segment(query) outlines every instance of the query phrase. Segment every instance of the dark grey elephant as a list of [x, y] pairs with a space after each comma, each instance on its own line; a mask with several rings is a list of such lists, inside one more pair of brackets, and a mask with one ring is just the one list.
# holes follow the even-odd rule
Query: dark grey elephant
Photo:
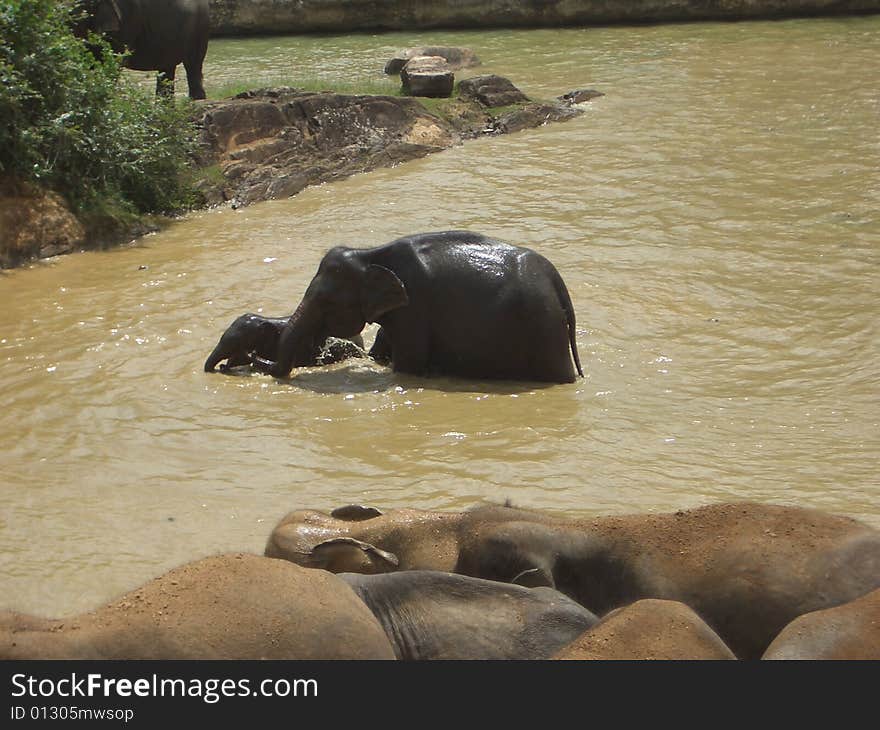
[[116, 52], [131, 51], [124, 64], [129, 68], [139, 70], [158, 70], [157, 93], [173, 93], [176, 67], [183, 62], [187, 76], [190, 98], [205, 99], [202, 68], [209, 40], [209, 0], [80, 0], [80, 5], [89, 15], [78, 27], [79, 34], [91, 30], [106, 36]]
[[567, 383], [575, 381], [575, 365], [582, 376], [575, 340], [575, 313], [563, 280], [551, 262], [534, 251], [467, 231], [447, 231], [406, 236], [374, 249], [334, 248], [325, 255], [299, 306], [281, 336], [277, 359], [255, 358], [255, 367], [277, 377], [286, 377], [302, 358], [327, 336], [349, 337], [361, 332], [366, 322], [378, 322], [384, 332], [380, 355], [389, 357], [394, 371], [423, 376], [445, 376]]
[[[224, 333], [204, 364], [204, 370], [212, 373], [223, 360], [227, 361], [220, 366], [221, 373], [235, 367], [250, 364], [254, 355], [263, 358], [275, 358], [281, 333], [289, 321], [289, 317], [267, 317], [252, 313], [246, 313], [236, 318]], [[303, 352], [302, 358], [296, 362], [297, 366], [326, 365], [352, 357], [365, 357], [363, 338], [359, 334], [350, 339], [328, 338], [315, 349], [307, 353]]]
[[550, 588], [529, 588], [437, 571], [407, 571], [382, 575], [340, 574], [370, 609], [384, 628], [399, 660], [455, 660], [548, 659], [598, 622], [598, 618], [573, 600]]
[[438, 570], [524, 585], [554, 587], [598, 615], [647, 597], [679, 601], [695, 609], [739, 658], [759, 658], [784, 626], [802, 614], [846, 603], [880, 587], [880, 531], [852, 519], [812, 509], [744, 502], [715, 504], [695, 509], [662, 514], [642, 514], [573, 519], [507, 507], [489, 506], [458, 513], [416, 510], [393, 510], [383, 515], [373, 508], [350, 506], [327, 514], [309, 510], [289, 513], [274, 530], [266, 546], [266, 556], [283, 557], [301, 565], [339, 572], [382, 573], [403, 570]]

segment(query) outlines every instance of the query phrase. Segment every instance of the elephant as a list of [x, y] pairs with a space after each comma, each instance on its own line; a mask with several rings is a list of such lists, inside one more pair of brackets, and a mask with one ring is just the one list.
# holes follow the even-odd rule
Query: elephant
[[0, 612], [0, 659], [411, 659], [547, 659], [599, 620], [580, 605], [550, 588], [531, 589], [447, 573], [420, 571], [383, 575], [335, 575], [327, 571], [306, 569], [287, 561], [246, 554], [224, 554], [197, 560], [174, 569], [94, 611], [55, 621], [11, 612]]
[[735, 660], [735, 655], [705, 621], [690, 608], [681, 602], [656, 599], [642, 599], [608, 614], [597, 624], [554, 655], [553, 659], [564, 660]]
[[415, 375], [569, 383], [575, 380], [572, 356], [579, 375], [583, 376], [575, 341], [575, 315], [569, 294], [554, 264], [536, 252], [471, 232], [454, 230], [411, 235], [374, 248], [360, 249], [337, 246], [325, 254], [301, 301], [281, 335], [276, 360], [254, 356], [254, 367], [276, 377], [284, 377], [326, 336], [349, 337], [361, 332], [367, 322], [379, 322], [384, 333], [382, 348], [394, 371]]
[[87, 15], [75, 28], [78, 35], [93, 31], [104, 35], [117, 53], [130, 52], [124, 62], [128, 68], [145, 71], [158, 70], [157, 94], [173, 94], [176, 67], [182, 62], [186, 71], [190, 99], [206, 99], [203, 83], [203, 64], [209, 40], [209, 0], [81, 0], [80, 5]]
[[786, 626], [767, 648], [762, 659], [773, 660], [880, 660], [880, 588], [842, 605], [808, 613], [800, 616]]
[[[289, 317], [267, 317], [252, 313], [245, 313], [234, 320], [226, 330], [204, 364], [204, 372], [213, 372], [221, 361], [226, 360], [225, 364], [220, 365], [221, 373], [234, 367], [251, 364], [251, 352], [261, 357], [275, 357], [281, 333], [288, 322]], [[304, 356], [297, 364], [301, 366], [318, 365], [326, 365], [352, 357], [365, 357], [364, 343], [360, 334], [350, 339], [329, 338], [318, 348]]]
[[0, 659], [130, 659], [395, 659], [394, 652], [379, 622], [343, 579], [324, 571], [307, 570], [283, 561], [243, 554], [224, 554], [185, 564], [93, 611], [57, 621], [13, 613], [0, 613]]
[[597, 617], [576, 602], [556, 591], [545, 587], [529, 588], [443, 572], [418, 570], [375, 575], [339, 574], [356, 592], [384, 627], [398, 660], [546, 660], [598, 622]]
[[739, 658], [758, 658], [784, 626], [801, 614], [845, 603], [880, 587], [880, 532], [858, 521], [812, 509], [749, 502], [721, 503], [666, 514], [642, 514], [573, 519], [492, 504], [463, 512], [396, 510], [383, 514], [370, 507], [352, 506], [326, 514], [311, 510], [292, 512], [282, 519], [269, 537], [264, 554], [335, 572], [381, 573], [415, 569], [448, 571], [496, 581], [555, 587], [599, 616], [643, 598], [678, 600], [695, 609]]

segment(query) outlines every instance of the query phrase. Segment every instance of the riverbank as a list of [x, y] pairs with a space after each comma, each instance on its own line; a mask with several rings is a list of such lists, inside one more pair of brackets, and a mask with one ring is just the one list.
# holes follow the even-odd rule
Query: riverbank
[[329, 32], [448, 29], [465, 28], [471, 29], [541, 27], [720, 20], [766, 19], [789, 17], [880, 13], [880, 0], [625, 0], [621, 2], [606, 0], [552, 0], [541, 2], [499, 0], [411, 2], [407, 0], [211, 0], [211, 23], [213, 36]]
[[[398, 96], [340, 94], [332, 92], [309, 92], [286, 87], [245, 91], [232, 98], [197, 103], [200, 153], [194, 164], [201, 207], [228, 205], [238, 207], [266, 200], [291, 197], [311, 185], [331, 182], [382, 167], [390, 167], [440, 151], [480, 136], [504, 134], [572, 118], [582, 113], [579, 103], [602, 95], [591, 91], [579, 97], [570, 93], [551, 101], [531, 100], [501, 76], [478, 76], [461, 82], [451, 99], [432, 99]], [[112, 247], [160, 228], [172, 219], [159, 217], [122, 219], [97, 216], [90, 220], [77, 220], [57, 194], [32, 188], [0, 190], [0, 268], [12, 268], [27, 262], [79, 250]]]

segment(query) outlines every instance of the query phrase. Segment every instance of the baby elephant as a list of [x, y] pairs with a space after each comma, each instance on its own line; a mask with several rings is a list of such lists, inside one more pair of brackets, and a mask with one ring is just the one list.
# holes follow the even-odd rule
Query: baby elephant
[[[275, 358], [281, 334], [290, 317], [267, 317], [252, 313], [247, 313], [237, 317], [224, 333], [205, 363], [204, 368], [205, 372], [213, 372], [221, 361], [226, 360], [225, 364], [220, 365], [220, 371], [225, 372], [232, 368], [250, 364], [253, 356], [264, 358]], [[307, 353], [302, 356], [299, 366], [320, 365], [327, 365], [353, 357], [366, 357], [363, 340], [359, 334], [351, 338], [345, 339], [331, 337], [320, 343], [312, 343]]]

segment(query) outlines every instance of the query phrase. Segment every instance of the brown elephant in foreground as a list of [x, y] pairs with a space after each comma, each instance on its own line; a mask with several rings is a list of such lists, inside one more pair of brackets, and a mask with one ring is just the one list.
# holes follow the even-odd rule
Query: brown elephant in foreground
[[498, 581], [554, 587], [598, 615], [647, 597], [681, 601], [695, 610], [740, 658], [759, 658], [781, 628], [801, 614], [848, 602], [880, 586], [880, 532], [854, 520], [810, 509], [746, 502], [717, 504], [666, 514], [644, 514], [573, 519], [499, 506], [485, 506], [459, 513], [395, 509], [384, 515], [374, 508], [349, 506], [331, 512], [301, 511], [288, 514], [271, 533], [265, 555], [338, 572], [376, 573], [418, 569], [442, 570]]
[[780, 660], [788, 659], [815, 660], [880, 660], [880, 588], [849, 603], [800, 616], [785, 627], [769, 646], [762, 658]]
[[531, 589], [446, 573], [419, 571], [390, 575], [335, 575], [323, 570], [307, 570], [286, 561], [235, 553], [202, 559], [175, 569], [93, 612], [56, 621], [0, 611], [0, 659], [546, 659], [594, 625], [598, 618], [572, 600], [548, 588]]
[[324, 571], [308, 571], [286, 562], [245, 554], [229, 554], [210, 557], [180, 566], [95, 611], [58, 620], [43, 619], [14, 613], [0, 613], [0, 659], [394, 659], [394, 653], [379, 622], [342, 579]]
[[553, 657], [562, 660], [732, 660], [736, 657], [715, 632], [689, 607], [679, 602], [654, 599], [643, 599], [628, 606], [612, 611], [597, 624]]

